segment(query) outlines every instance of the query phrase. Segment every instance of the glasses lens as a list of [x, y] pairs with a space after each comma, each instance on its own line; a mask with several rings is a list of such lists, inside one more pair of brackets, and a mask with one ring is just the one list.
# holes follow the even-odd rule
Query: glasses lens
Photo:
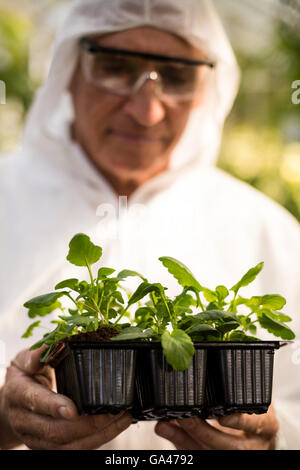
[[162, 79], [164, 92], [168, 94], [177, 94], [181, 95], [184, 94], [189, 93], [195, 89], [197, 81], [197, 71], [195, 67], [189, 66], [180, 66], [168, 64], [158, 67], [158, 71]]
[[137, 90], [136, 86], [142, 75], [149, 71], [157, 71], [159, 77], [158, 81], [160, 94], [168, 96], [178, 100], [191, 99], [202, 90], [210, 70], [205, 66], [184, 65], [184, 64], [156, 61], [135, 57], [122, 56], [115, 53], [105, 53], [99, 52], [92, 54], [84, 51], [83, 56], [83, 69], [86, 77], [92, 84], [106, 89], [114, 93], [122, 95], [129, 95]]
[[206, 66], [199, 66], [175, 64], [168, 64], [164, 65], [160, 65], [157, 69], [162, 79], [162, 92], [170, 96], [177, 97], [178, 100], [191, 99], [199, 94], [203, 89], [210, 73], [210, 69]]
[[130, 94], [139, 76], [139, 68], [136, 59], [120, 56], [116, 54], [106, 54], [99, 52], [101, 53], [94, 54], [84, 53], [83, 60], [83, 68], [87, 79], [93, 84], [107, 89], [120, 94]]

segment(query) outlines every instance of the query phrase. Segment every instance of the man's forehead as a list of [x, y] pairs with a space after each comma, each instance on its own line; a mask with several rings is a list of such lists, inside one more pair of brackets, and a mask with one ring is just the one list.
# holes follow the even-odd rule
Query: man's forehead
[[202, 59], [205, 57], [204, 53], [190, 44], [184, 39], [173, 33], [147, 26], [139, 27], [103, 35], [99, 34], [91, 36], [87, 36], [94, 42], [102, 46], [125, 49], [142, 52], [183, 57], [194, 59]]

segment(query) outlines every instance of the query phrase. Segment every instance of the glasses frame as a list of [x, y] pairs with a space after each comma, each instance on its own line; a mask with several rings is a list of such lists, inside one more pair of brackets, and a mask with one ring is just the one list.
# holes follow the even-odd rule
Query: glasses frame
[[147, 53], [135, 51], [124, 49], [115, 48], [103, 46], [96, 44], [88, 38], [84, 37], [79, 40], [80, 46], [85, 50], [90, 53], [95, 54], [98, 52], [107, 53], [114, 53], [125, 56], [135, 57], [142, 58], [155, 61], [160, 61], [164, 63], [174, 63], [195, 66], [207, 66], [213, 68], [217, 65], [212, 61], [188, 59], [181, 57], [167, 56], [159, 54]]

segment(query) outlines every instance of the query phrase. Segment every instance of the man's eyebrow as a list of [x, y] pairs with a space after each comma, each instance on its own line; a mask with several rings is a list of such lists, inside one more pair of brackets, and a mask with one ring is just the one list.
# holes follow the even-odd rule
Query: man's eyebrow
[[106, 53], [114, 53], [120, 55], [132, 57], [144, 58], [144, 59], [160, 61], [166, 63], [178, 63], [186, 65], [191, 65], [198, 66], [205, 65], [212, 68], [215, 67], [215, 63], [210, 61], [189, 59], [181, 57], [167, 56], [159, 54], [149, 53], [129, 50], [109, 47], [99, 45], [95, 43], [89, 39], [84, 37], [79, 40], [79, 44], [86, 50], [91, 53], [95, 53], [99, 52]]

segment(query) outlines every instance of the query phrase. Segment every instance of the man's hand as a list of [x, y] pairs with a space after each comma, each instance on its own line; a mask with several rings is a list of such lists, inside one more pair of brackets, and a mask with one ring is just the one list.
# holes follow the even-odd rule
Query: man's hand
[[66, 397], [50, 390], [53, 385], [53, 370], [48, 366], [42, 366], [39, 361], [41, 350], [31, 351], [22, 351], [12, 362], [7, 371], [6, 381], [0, 392], [0, 448], [10, 448], [22, 443], [26, 444], [30, 449], [55, 450], [63, 449], [72, 450], [96, 449], [114, 438], [128, 427], [132, 421], [130, 413], [121, 413], [116, 416], [108, 415], [79, 416], [75, 404]]
[[238, 413], [231, 415], [222, 417], [216, 422], [214, 426], [202, 419], [196, 418], [181, 419], [173, 422], [159, 422], [156, 426], [156, 433], [172, 442], [178, 450], [269, 450], [274, 449], [276, 435], [278, 431], [278, 424], [274, 410], [271, 406], [266, 414], [254, 415], [242, 414]]

